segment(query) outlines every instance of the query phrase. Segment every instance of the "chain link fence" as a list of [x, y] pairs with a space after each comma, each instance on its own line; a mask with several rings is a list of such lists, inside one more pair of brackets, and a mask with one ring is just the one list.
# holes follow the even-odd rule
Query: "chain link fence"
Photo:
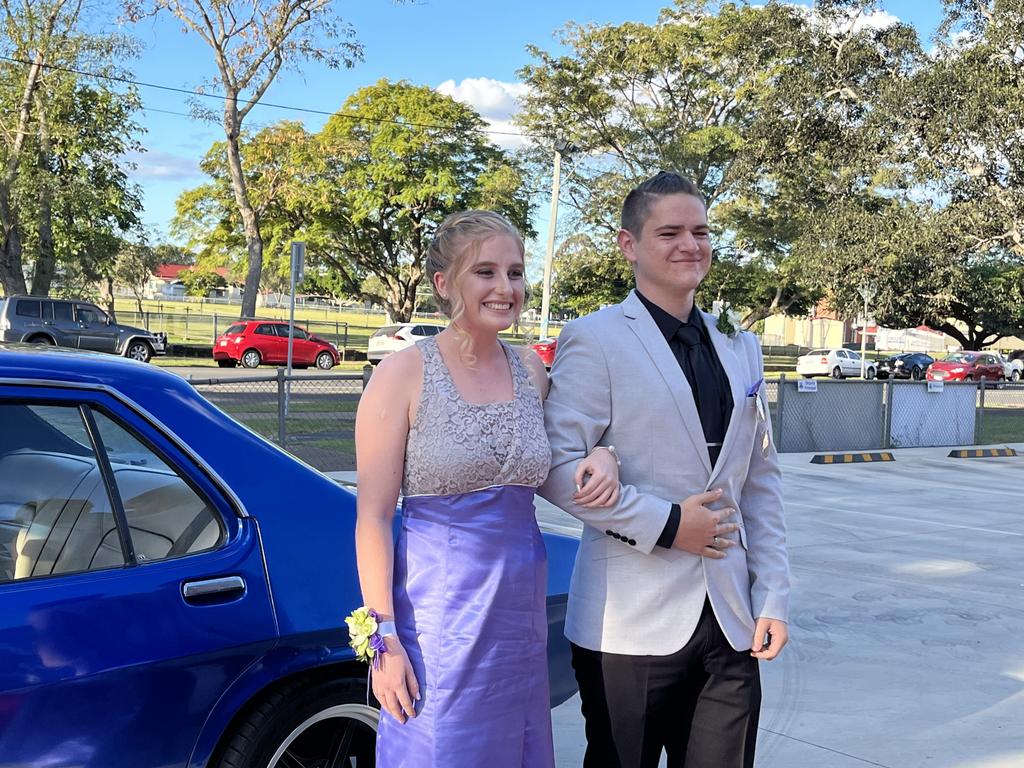
[[237, 420], [259, 434], [273, 441], [300, 459], [322, 471], [355, 470], [354, 424], [356, 411], [364, 383], [363, 374], [309, 374], [286, 376], [284, 369], [278, 369], [276, 376], [223, 379], [194, 379], [190, 382], [204, 397]]
[[[908, 447], [986, 445], [1024, 442], [1024, 383], [946, 382], [941, 388], [914, 381], [816, 381], [810, 384], [784, 376], [765, 382], [775, 443], [780, 452], [866, 451]], [[354, 417], [368, 372], [361, 374], [306, 374], [287, 376], [282, 368], [274, 376], [221, 379], [195, 379], [190, 382], [206, 398], [239, 421], [321, 471], [355, 470]]]

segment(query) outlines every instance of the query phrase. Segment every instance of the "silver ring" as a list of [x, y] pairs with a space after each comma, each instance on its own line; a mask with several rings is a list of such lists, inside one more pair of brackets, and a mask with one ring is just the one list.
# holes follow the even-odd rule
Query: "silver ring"
[[717, 548], [719, 543], [719, 537], [715, 536], [712, 541], [711, 547], [713, 548]]

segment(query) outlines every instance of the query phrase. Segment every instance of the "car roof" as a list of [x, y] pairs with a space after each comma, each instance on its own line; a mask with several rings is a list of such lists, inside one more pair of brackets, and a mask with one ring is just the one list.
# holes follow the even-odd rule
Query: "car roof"
[[114, 387], [131, 397], [130, 391], [141, 389], [162, 389], [191, 390], [190, 385], [178, 375], [147, 363], [142, 363], [115, 355], [42, 345], [0, 342], [0, 380], [10, 379], [33, 380]]

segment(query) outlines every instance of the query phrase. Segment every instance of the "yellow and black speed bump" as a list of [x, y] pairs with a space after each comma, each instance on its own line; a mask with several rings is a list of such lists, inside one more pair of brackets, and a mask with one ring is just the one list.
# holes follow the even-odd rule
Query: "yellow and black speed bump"
[[854, 453], [824, 454], [819, 454], [812, 457], [811, 463], [818, 464], [843, 464], [877, 462], [891, 462], [895, 460], [894, 455], [890, 452], [858, 452]]
[[1009, 448], [998, 448], [996, 449], [958, 449], [950, 451], [948, 456], [954, 458], [971, 458], [994, 457], [1013, 457], [1018, 455], [1015, 449]]

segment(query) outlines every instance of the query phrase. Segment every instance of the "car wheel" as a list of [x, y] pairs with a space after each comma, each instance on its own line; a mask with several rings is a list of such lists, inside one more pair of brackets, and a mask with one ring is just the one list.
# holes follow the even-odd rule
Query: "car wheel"
[[974, 380], [972, 375], [969, 374], [965, 376], [964, 381], [968, 382], [972, 382]]
[[812, 379], [814, 375], [810, 374], [802, 374], [802, 377], [806, 379]]
[[242, 366], [251, 369], [257, 368], [261, 364], [262, 360], [261, 354], [256, 349], [249, 349], [244, 352], [240, 359]]
[[236, 361], [229, 359], [222, 359], [217, 361], [218, 366], [222, 368], [232, 368], [236, 367]]
[[262, 701], [238, 723], [225, 742], [214, 765], [218, 768], [290, 768], [294, 766], [344, 766], [354, 768], [369, 768], [375, 764], [376, 731], [380, 711], [366, 704], [365, 680], [301, 681], [281, 688]]
[[911, 375], [910, 378], [915, 381], [918, 381], [922, 379], [923, 375], [922, 369], [918, 366], [914, 366], [911, 371]]
[[42, 335], [38, 335], [40, 336], [35, 336], [29, 339], [27, 343], [51, 346], [55, 346], [55, 343], [50, 337]]
[[1018, 382], [1021, 377], [1020, 371], [1014, 369], [1011, 373], [1010, 380], [1013, 382]]
[[831, 377], [834, 379], [844, 379], [843, 374], [841, 369], [838, 365], [831, 371]]
[[868, 380], [873, 380], [876, 375], [876, 370], [872, 367], [867, 367], [865, 371], [865, 378]]
[[325, 351], [318, 354], [316, 358], [316, 367], [321, 370], [330, 370], [334, 365], [334, 358], [330, 353]]
[[130, 342], [126, 348], [124, 354], [125, 357], [141, 362], [148, 362], [151, 358], [153, 353], [152, 349], [148, 343], [140, 340]]

